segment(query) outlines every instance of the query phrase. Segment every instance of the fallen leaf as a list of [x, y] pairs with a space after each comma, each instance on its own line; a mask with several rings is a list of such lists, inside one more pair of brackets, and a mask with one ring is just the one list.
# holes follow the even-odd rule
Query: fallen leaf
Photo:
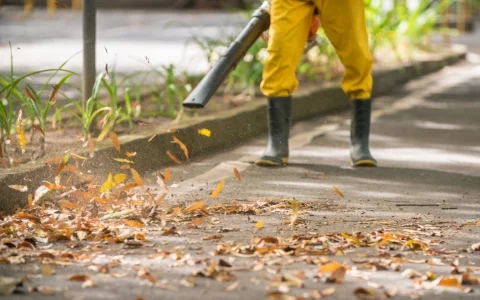
[[125, 224], [132, 227], [139, 228], [143, 228], [146, 226], [142, 223], [134, 220], [124, 220], [124, 224]]
[[89, 159], [88, 158], [74, 153], [71, 153], [72, 156], [78, 159], [85, 160]]
[[137, 183], [138, 186], [143, 186], [143, 181], [141, 177], [137, 171], [135, 169], [131, 168], [130, 169], [130, 170], [134, 179], [135, 183]]
[[185, 213], [194, 211], [198, 209], [202, 209], [205, 208], [205, 203], [202, 201], [198, 201], [194, 203], [193, 203], [185, 208], [184, 211]]
[[233, 171], [237, 180], [240, 181], [242, 181], [240, 173], [235, 167], [233, 170]]
[[166, 182], [170, 182], [171, 180], [171, 168], [167, 168], [165, 171], [164, 176]]
[[328, 288], [327, 288], [321, 291], [321, 295], [325, 297], [333, 295], [335, 293], [335, 289], [334, 287], [330, 287]]
[[55, 270], [49, 265], [44, 265], [42, 268], [42, 275], [46, 276], [50, 276], [54, 274], [55, 274]]
[[189, 226], [193, 227], [198, 225], [202, 223], [207, 219], [203, 217], [200, 218], [197, 218], [192, 220], [189, 224]]
[[131, 164], [135, 163], [133, 161], [121, 158], [114, 158], [112, 159], [118, 162]]
[[480, 251], [480, 243], [475, 243], [477, 244], [472, 244], [470, 248], [472, 249], [470, 250], [476, 251]]
[[151, 142], [156, 136], [156, 134], [155, 134], [149, 138], [148, 141], [149, 142]]
[[398, 291], [396, 288], [391, 288], [393, 289], [384, 290], [384, 293], [387, 298], [392, 298], [396, 296]]
[[166, 153], [170, 158], [173, 161], [178, 164], [183, 166], [184, 164], [183, 162], [179, 160], [176, 156], [169, 151], [166, 152]]
[[116, 184], [113, 180], [112, 173], [109, 173], [107, 180], [104, 182], [100, 188], [100, 192], [102, 193], [110, 191], [112, 188], [116, 186]]
[[167, 131], [171, 133], [177, 132], [176, 131], [176, 129], [174, 128], [169, 128]]
[[145, 268], [142, 268], [138, 271], [137, 276], [139, 278], [144, 279], [148, 281], [152, 284], [156, 283], [157, 279], [155, 275], [152, 274], [149, 270]]
[[128, 175], [121, 173], [119, 173], [114, 175], [113, 179], [116, 184], [119, 184], [125, 180], [126, 180], [127, 176]]
[[115, 149], [119, 152], [120, 152], [120, 144], [117, 134], [115, 132], [111, 131], [110, 133], [110, 137], [112, 141], [112, 143]]
[[68, 280], [73, 281], [78, 281], [83, 282], [89, 279], [89, 276], [85, 274], [75, 274], [71, 275], [68, 279]]
[[364, 299], [366, 295], [367, 296], [370, 296], [374, 294], [374, 291], [371, 289], [367, 289], [360, 287], [359, 287], [354, 290], [354, 295], [358, 297], [360, 299]]
[[323, 273], [330, 273], [335, 271], [339, 268], [344, 267], [344, 265], [340, 263], [336, 262], [331, 262], [333, 263], [328, 263], [323, 265], [319, 268], [318, 272]]
[[212, 234], [204, 236], [202, 239], [203, 240], [213, 240], [220, 239], [224, 236], [221, 234], [215, 233], [217, 234]]
[[209, 129], [203, 128], [204, 129], [199, 129], [198, 132], [199, 134], [204, 136], [209, 137], [211, 136], [211, 131]]
[[127, 150], [126, 155], [127, 157], [131, 157], [136, 156], [137, 152], [128, 152]]
[[438, 278], [436, 284], [438, 285], [436, 286], [448, 287], [452, 287], [460, 289], [462, 288], [461, 284], [458, 278], [453, 276], [445, 276], [447, 277], [442, 277]]
[[226, 180], [222, 179], [212, 193], [211, 196], [212, 199], [216, 199], [218, 197], [222, 190], [224, 186], [225, 182], [225, 181]]
[[335, 193], [339, 196], [343, 198], [344, 196], [344, 195], [341, 190], [337, 187], [336, 186], [332, 186], [333, 189]]
[[233, 291], [237, 289], [238, 289], [239, 285], [240, 287], [240, 282], [238, 281], [235, 282], [227, 286], [224, 290], [227, 292]]
[[8, 185], [9, 188], [22, 192], [26, 192], [28, 191], [28, 187], [27, 186], [19, 185]]
[[181, 284], [186, 287], [191, 288], [195, 287], [196, 280], [194, 276], [188, 276], [180, 281]]
[[187, 159], [188, 161], [189, 159], [189, 154], [188, 149], [184, 143], [177, 138], [178, 137], [173, 136], [173, 138], [174, 142], [178, 144], [184, 153]]
[[60, 200], [59, 203], [60, 207], [64, 208], [65, 209], [77, 209], [81, 207], [79, 204], [75, 203], [65, 200]]
[[127, 165], [121, 165], [120, 168], [121, 170], [125, 170], [130, 168], [130, 165], [126, 164]]
[[257, 221], [257, 222], [255, 226], [256, 229], [260, 229], [264, 227], [264, 222], [262, 221]]
[[295, 199], [292, 199], [289, 201], [291, 206], [290, 221], [290, 225], [293, 226], [294, 226], [298, 218], [299, 214], [299, 201]]
[[93, 280], [89, 279], [83, 282], [81, 287], [83, 288], [87, 288], [96, 286], [96, 284]]
[[42, 259], [53, 259], [51, 260], [55, 259], [55, 255], [51, 253], [47, 252], [42, 252], [39, 254], [39, 258]]

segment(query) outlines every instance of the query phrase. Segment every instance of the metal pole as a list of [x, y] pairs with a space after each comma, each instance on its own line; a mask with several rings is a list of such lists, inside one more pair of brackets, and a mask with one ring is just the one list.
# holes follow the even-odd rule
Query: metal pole
[[82, 85], [82, 93], [84, 105], [91, 96], [93, 86], [95, 81], [96, 73], [96, 58], [95, 54], [96, 40], [96, 0], [83, 0], [83, 62]]

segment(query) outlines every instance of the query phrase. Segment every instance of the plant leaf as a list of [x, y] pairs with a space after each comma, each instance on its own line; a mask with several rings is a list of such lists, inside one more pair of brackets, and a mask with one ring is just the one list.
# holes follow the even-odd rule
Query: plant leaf
[[127, 177], [127, 175], [122, 173], [117, 173], [119, 174], [114, 175], [113, 179], [117, 185], [118, 184], [119, 184], [124, 181]]
[[167, 168], [165, 171], [164, 176], [165, 180], [167, 183], [171, 181], [171, 168]]
[[221, 192], [223, 188], [225, 183], [225, 179], [222, 179], [212, 193], [211, 196], [212, 199], [216, 199], [218, 197]]
[[264, 227], [264, 222], [262, 221], [257, 221], [257, 222], [255, 226], [256, 229], [260, 229]]
[[100, 189], [100, 192], [103, 193], [111, 190], [112, 188], [116, 186], [116, 183], [113, 181], [112, 174], [113, 173], [109, 173], [107, 180], [103, 183]]

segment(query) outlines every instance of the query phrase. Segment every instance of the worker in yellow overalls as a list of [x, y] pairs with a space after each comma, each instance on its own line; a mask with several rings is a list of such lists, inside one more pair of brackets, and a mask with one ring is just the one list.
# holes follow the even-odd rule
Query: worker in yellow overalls
[[289, 151], [288, 143], [291, 109], [291, 95], [298, 86], [295, 71], [301, 59], [316, 8], [321, 23], [329, 40], [333, 45], [345, 69], [341, 88], [352, 101], [351, 128], [351, 142], [350, 157], [352, 166], [376, 166], [376, 161], [372, 156], [369, 150], [369, 140], [371, 105], [372, 77], [372, 59], [369, 51], [367, 31], [365, 21], [363, 0], [271, 0], [271, 21], [268, 44], [268, 57], [264, 66], [263, 79], [261, 83], [261, 90], [268, 98], [269, 135], [267, 149], [255, 164], [263, 166], [279, 166], [287, 164]]

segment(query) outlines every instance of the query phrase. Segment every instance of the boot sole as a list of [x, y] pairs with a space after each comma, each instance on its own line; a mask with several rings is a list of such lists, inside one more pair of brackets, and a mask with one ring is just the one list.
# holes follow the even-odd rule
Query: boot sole
[[255, 165], [265, 167], [279, 167], [284, 166], [288, 164], [288, 158], [281, 158], [281, 163], [275, 162], [276, 161], [262, 159], [255, 161]]
[[355, 162], [351, 161], [351, 166], [356, 167], [376, 167], [377, 165], [378, 164], [374, 161], [370, 160], [360, 160]]

